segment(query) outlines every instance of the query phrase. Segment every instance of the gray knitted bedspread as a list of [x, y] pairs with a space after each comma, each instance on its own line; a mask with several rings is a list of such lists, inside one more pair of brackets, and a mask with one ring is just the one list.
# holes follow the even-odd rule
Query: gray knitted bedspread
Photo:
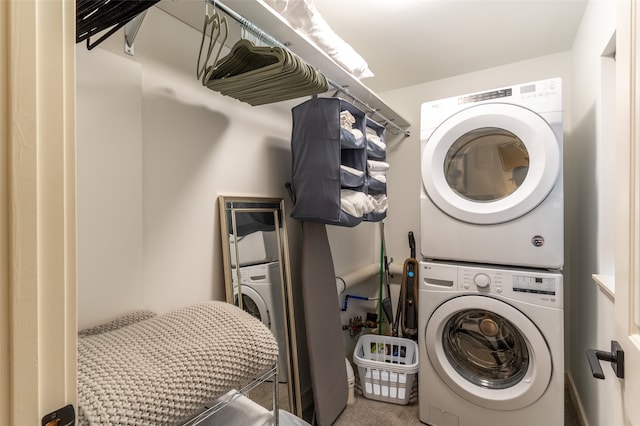
[[166, 314], [156, 315], [148, 311], [135, 312], [98, 327], [80, 332], [78, 342], [78, 425], [171, 425], [180, 423], [201, 409], [204, 405], [230, 389], [239, 387], [277, 363], [278, 347], [272, 332], [255, 318], [233, 305], [223, 302], [207, 302], [182, 308]]

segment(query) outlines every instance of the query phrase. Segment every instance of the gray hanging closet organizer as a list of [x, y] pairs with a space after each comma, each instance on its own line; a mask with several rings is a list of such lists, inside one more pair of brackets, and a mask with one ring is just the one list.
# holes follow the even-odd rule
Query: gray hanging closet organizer
[[[363, 200], [378, 207], [382, 204], [386, 205], [386, 183], [374, 178], [369, 172], [368, 162], [372, 160], [382, 163], [387, 158], [384, 143], [385, 128], [367, 116], [359, 109], [350, 103], [340, 98], [313, 98], [297, 106], [292, 109], [293, 122], [292, 135], [292, 188], [294, 195], [294, 206], [291, 217], [302, 220], [342, 226], [353, 227], [364, 221], [380, 221], [386, 217], [386, 208], [367, 211], [361, 215], [350, 214], [343, 206], [345, 194], [349, 194], [355, 200]], [[341, 125], [341, 113], [347, 111], [355, 120], [352, 126], [353, 132]], [[378, 143], [373, 142], [374, 137]]]

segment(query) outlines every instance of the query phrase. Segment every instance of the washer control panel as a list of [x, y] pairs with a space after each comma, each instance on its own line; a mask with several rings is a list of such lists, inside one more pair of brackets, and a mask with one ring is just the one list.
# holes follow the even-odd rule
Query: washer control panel
[[530, 269], [509, 269], [505, 267], [472, 265], [468, 264], [454, 264], [434, 262], [421, 262], [420, 272], [421, 274], [420, 289], [434, 291], [456, 291], [501, 296], [546, 306], [563, 307], [562, 274], [557, 272], [541, 271]]

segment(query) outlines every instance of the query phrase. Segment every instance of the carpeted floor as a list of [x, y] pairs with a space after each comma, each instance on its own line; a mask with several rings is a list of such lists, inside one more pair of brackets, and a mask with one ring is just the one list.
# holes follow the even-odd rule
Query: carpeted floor
[[419, 425], [423, 424], [419, 421], [418, 406], [418, 379], [414, 380], [413, 386], [408, 404], [402, 405], [369, 399], [363, 396], [361, 390], [357, 372], [356, 371], [355, 396], [355, 402], [347, 407], [339, 417], [333, 426], [354, 426], [359, 425], [363, 426], [376, 425], [400, 426]]
[[[408, 405], [401, 405], [368, 399], [363, 396], [356, 380], [356, 388], [355, 393], [356, 399], [354, 404], [348, 405], [333, 426], [376, 426], [380, 425], [399, 426], [424, 425], [419, 421], [417, 390], [417, 380], [415, 380], [414, 386]], [[565, 391], [565, 426], [583, 426], [577, 415], [571, 399], [568, 395], [568, 391]]]

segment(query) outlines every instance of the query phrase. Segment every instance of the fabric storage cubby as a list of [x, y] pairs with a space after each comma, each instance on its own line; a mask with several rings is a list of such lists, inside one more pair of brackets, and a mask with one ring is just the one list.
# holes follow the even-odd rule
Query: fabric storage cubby
[[385, 206], [382, 212], [373, 212], [369, 213], [365, 216], [365, 220], [372, 221], [380, 221], [386, 217], [386, 206], [387, 202], [386, 193], [386, 174], [389, 166], [386, 162], [385, 128], [370, 118], [366, 116], [365, 125], [365, 141], [367, 160], [367, 172], [365, 178], [367, 194], [371, 195], [377, 204]]
[[367, 168], [368, 151], [365, 132], [368, 126], [377, 134], [384, 134], [384, 128], [371, 120], [358, 108], [346, 101], [336, 98], [314, 98], [292, 108], [293, 125], [292, 134], [292, 187], [295, 198], [292, 215], [295, 219], [345, 226], [355, 226], [364, 220], [380, 220], [386, 216], [386, 211], [372, 211], [380, 202], [373, 198], [374, 193], [379, 199], [386, 191], [386, 187], [373, 187], [369, 190]]

